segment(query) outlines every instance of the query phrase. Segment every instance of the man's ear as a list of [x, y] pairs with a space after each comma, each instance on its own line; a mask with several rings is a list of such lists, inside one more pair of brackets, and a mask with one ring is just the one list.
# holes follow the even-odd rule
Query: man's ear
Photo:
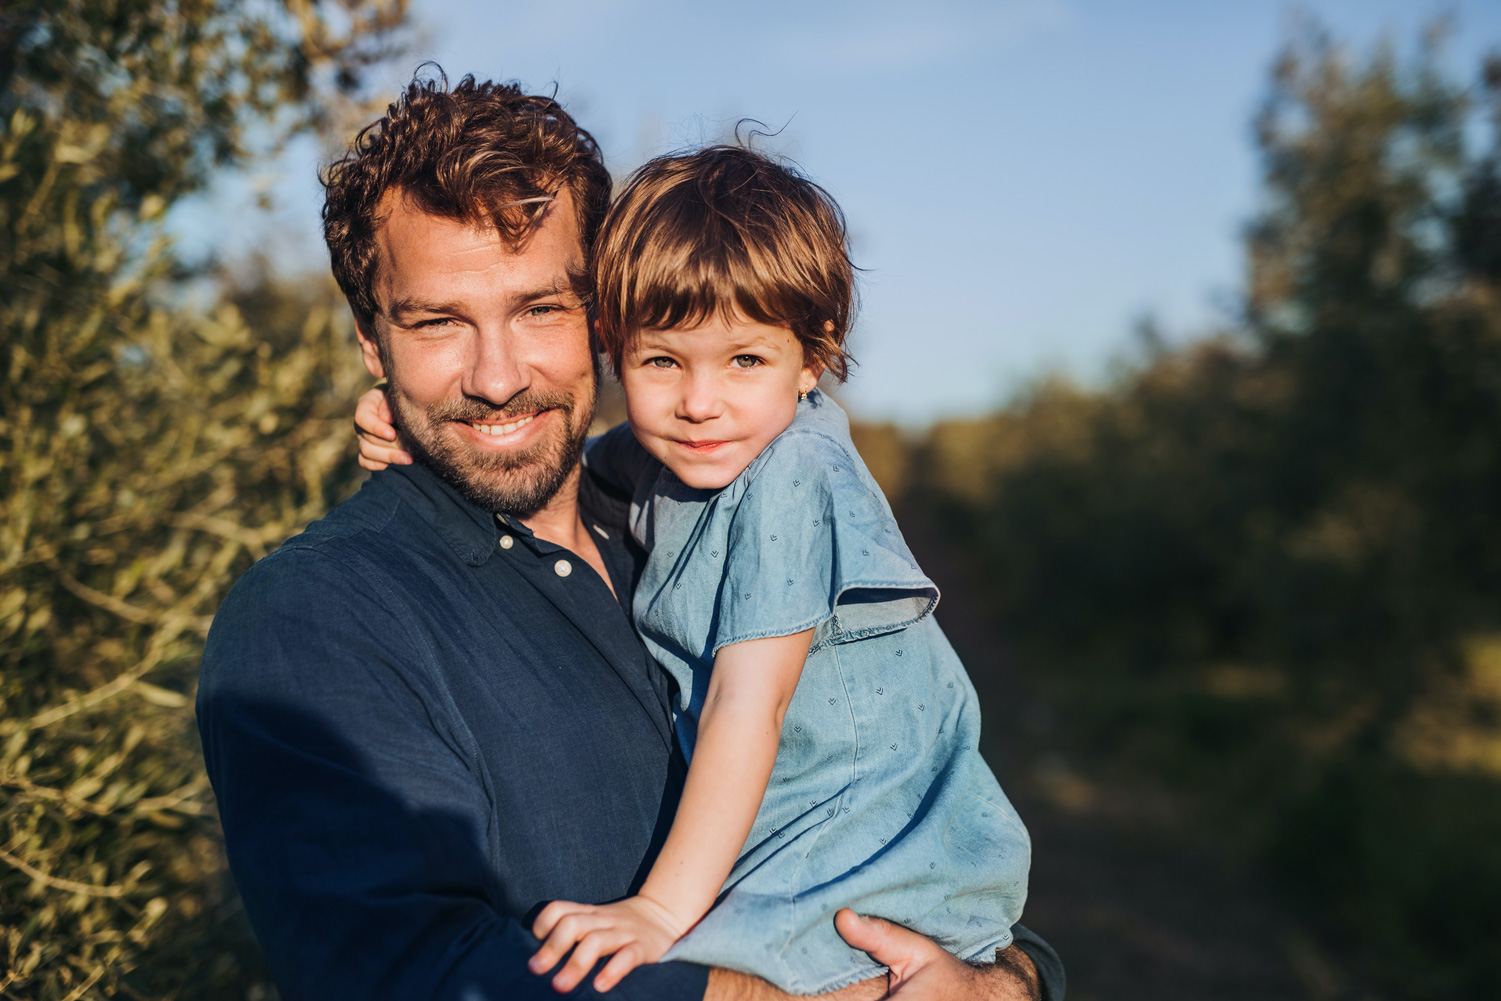
[[364, 364], [371, 375], [378, 379], [387, 378], [384, 365], [376, 335], [367, 325], [364, 321], [357, 318], [356, 323], [357, 336], [360, 343]]

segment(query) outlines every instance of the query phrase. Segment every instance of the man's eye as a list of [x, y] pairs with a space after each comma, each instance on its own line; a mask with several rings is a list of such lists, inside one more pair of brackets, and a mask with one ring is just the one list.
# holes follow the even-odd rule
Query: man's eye
[[442, 318], [436, 318], [419, 321], [416, 325], [418, 328], [429, 329], [439, 328], [450, 325], [454, 322], [451, 318], [444, 317]]
[[733, 358], [732, 363], [739, 368], [751, 368], [759, 365], [764, 364], [764, 360], [758, 356], [752, 355], [738, 355]]
[[562, 308], [556, 304], [536, 304], [527, 308], [526, 315], [531, 316], [542, 316], [557, 312]]

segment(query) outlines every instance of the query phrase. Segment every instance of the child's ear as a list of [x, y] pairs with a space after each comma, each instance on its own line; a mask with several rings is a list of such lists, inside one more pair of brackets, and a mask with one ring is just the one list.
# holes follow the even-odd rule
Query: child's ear
[[824, 364], [820, 361], [811, 361], [803, 367], [798, 380], [798, 388], [800, 393], [805, 394], [812, 391], [817, 385], [825, 369]]
[[376, 336], [367, 326], [363, 320], [356, 319], [356, 329], [364, 363], [371, 375], [378, 379], [386, 378], [385, 368]]

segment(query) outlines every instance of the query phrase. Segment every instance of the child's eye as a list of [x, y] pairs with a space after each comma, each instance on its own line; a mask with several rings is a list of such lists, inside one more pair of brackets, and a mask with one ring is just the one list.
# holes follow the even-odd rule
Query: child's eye
[[643, 364], [646, 366], [664, 369], [674, 367], [676, 364], [673, 359], [663, 356], [657, 356], [647, 359]]
[[751, 368], [765, 363], [759, 356], [751, 355], [738, 355], [733, 358], [732, 363], [735, 367], [742, 368]]

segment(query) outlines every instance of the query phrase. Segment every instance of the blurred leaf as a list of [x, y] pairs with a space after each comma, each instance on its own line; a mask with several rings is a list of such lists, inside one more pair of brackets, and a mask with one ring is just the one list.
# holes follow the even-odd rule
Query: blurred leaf
[[[245, 162], [297, 132], [342, 122], [362, 71], [386, 53], [406, 11], [403, 0], [243, 3], [226, 0], [61, 0], [0, 7], [0, 741], [0, 992], [9, 997], [265, 997], [268, 987], [227, 878], [192, 721], [191, 701], [203, 635], [221, 596], [238, 572], [349, 491], [357, 477], [344, 434], [360, 376], [346, 312], [327, 280], [287, 287], [249, 273], [225, 291], [225, 309], [194, 310], [172, 285], [177, 269], [160, 226], [174, 202], [207, 184], [217, 169]], [[254, 300], [255, 329], [234, 301]]]

